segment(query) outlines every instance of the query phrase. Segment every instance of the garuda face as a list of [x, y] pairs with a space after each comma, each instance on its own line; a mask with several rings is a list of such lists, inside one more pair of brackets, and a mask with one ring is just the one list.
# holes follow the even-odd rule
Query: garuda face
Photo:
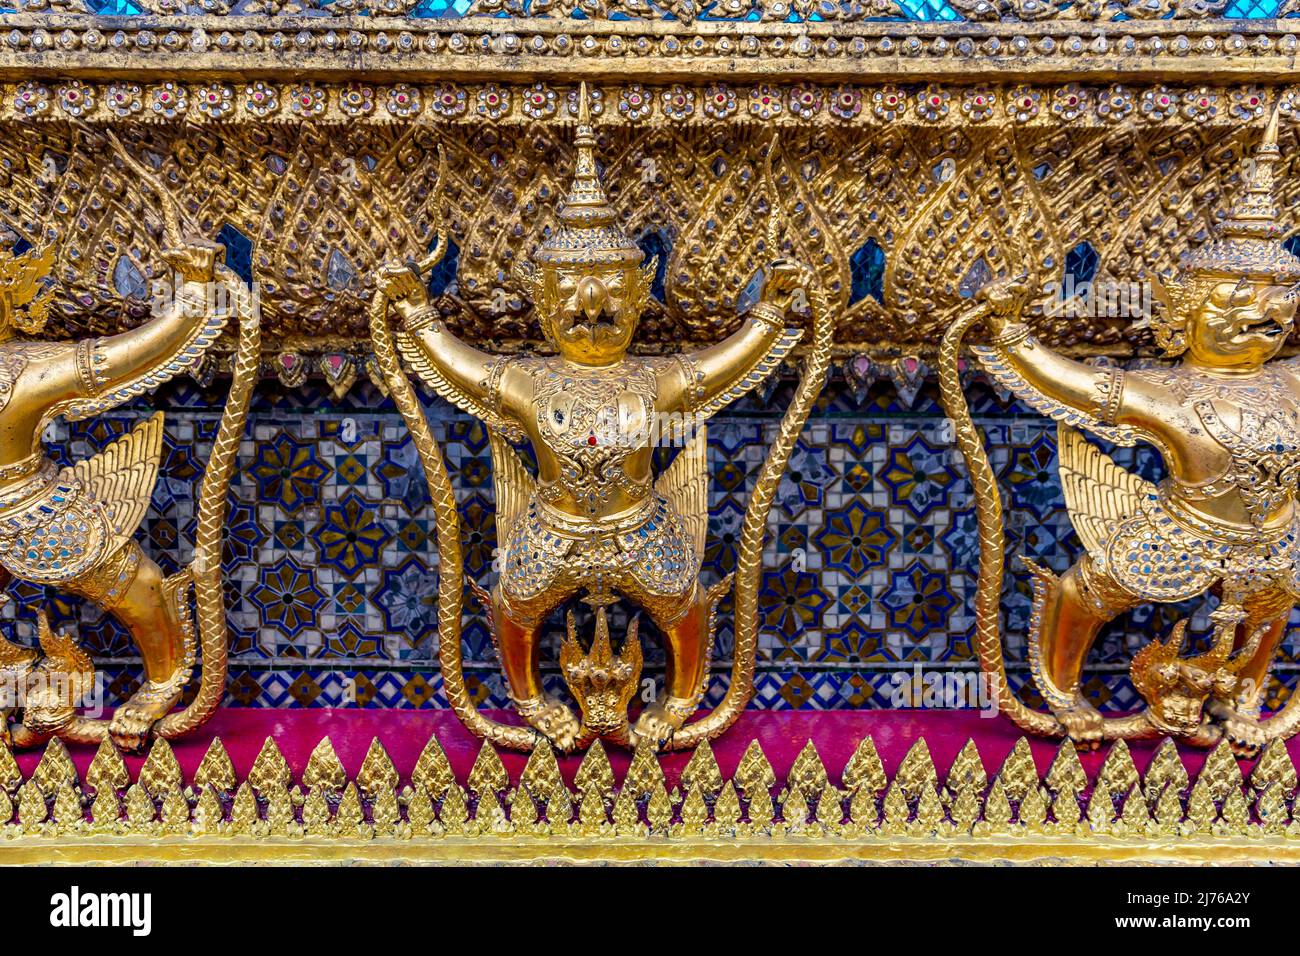
[[621, 361], [626, 354], [649, 296], [649, 274], [653, 274], [654, 262], [646, 266], [630, 263], [615, 262], [586, 266], [543, 266], [533, 281], [539, 319], [546, 337], [564, 359], [579, 365], [604, 366]]

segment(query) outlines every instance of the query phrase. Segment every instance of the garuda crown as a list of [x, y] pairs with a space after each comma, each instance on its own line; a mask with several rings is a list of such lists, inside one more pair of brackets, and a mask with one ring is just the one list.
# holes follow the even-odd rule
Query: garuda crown
[[1227, 217], [1216, 229], [1215, 238], [1181, 258], [1177, 278], [1163, 287], [1157, 282], [1156, 289], [1167, 306], [1160, 313], [1134, 324], [1135, 328], [1152, 327], [1158, 346], [1173, 354], [1183, 351], [1182, 329], [1190, 309], [1203, 299], [1207, 285], [1226, 279], [1265, 279], [1281, 285], [1300, 281], [1300, 259], [1285, 248], [1280, 240], [1282, 228], [1275, 196], [1275, 166], [1282, 160], [1278, 144], [1279, 114], [1275, 109], [1260, 144], [1245, 168], [1246, 189], [1229, 210]]
[[543, 266], [578, 266], [640, 263], [644, 257], [642, 250], [627, 236], [617, 222], [615, 211], [609, 204], [602, 185], [594, 152], [596, 140], [589, 112], [587, 87], [584, 82], [579, 89], [578, 123], [575, 140], [576, 158], [573, 180], [567, 197], [558, 213], [559, 224], [534, 255], [535, 262]]

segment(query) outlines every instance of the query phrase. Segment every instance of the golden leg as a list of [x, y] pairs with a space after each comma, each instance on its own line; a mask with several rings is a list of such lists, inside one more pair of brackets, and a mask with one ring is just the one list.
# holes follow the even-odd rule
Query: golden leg
[[499, 589], [494, 592], [493, 622], [499, 657], [517, 710], [531, 726], [547, 737], [558, 748], [566, 751], [574, 748], [582, 724], [572, 710], [559, 700], [544, 693], [540, 672], [540, 623], [524, 624], [513, 619], [502, 601]]
[[697, 707], [709, 654], [709, 613], [708, 598], [699, 587], [692, 590], [688, 610], [676, 618], [650, 612], [662, 636], [667, 659], [663, 697], [645, 707], [631, 731], [631, 739], [634, 746], [642, 741], [649, 741], [657, 748], [664, 746], [692, 714]]
[[1259, 645], [1251, 659], [1238, 674], [1243, 692], [1238, 699], [1248, 708], [1257, 710], [1264, 695], [1275, 652], [1286, 632], [1287, 622], [1295, 601], [1289, 593], [1280, 590], [1260, 592], [1247, 598], [1244, 602], [1246, 617], [1238, 627], [1233, 650], [1238, 650], [1248, 642], [1255, 631], [1262, 626], [1267, 626]]
[[188, 677], [185, 631], [164, 589], [164, 575], [160, 567], [131, 542], [88, 576], [69, 585], [69, 589], [102, 606], [127, 628], [143, 659], [146, 680], [132, 697], [115, 710], [108, 732], [120, 748], [129, 752], [144, 749], [153, 725], [179, 703]]
[[680, 620], [662, 630], [667, 658], [665, 680], [665, 693], [671, 697], [693, 701], [699, 693], [704, 677], [704, 672], [708, 659], [708, 608], [698, 599]]
[[118, 604], [111, 612], [130, 630], [143, 659], [147, 679], [154, 682], [165, 682], [175, 674], [185, 657], [184, 636], [179, 622], [163, 591], [163, 571], [154, 561], [142, 555], [136, 576]]
[[1052, 711], [1073, 741], [1082, 748], [1095, 749], [1102, 741], [1103, 716], [1081, 695], [1078, 684], [1086, 659], [1101, 628], [1136, 603], [1096, 569], [1089, 558], [1085, 557], [1073, 565], [1048, 589], [1042, 607], [1038, 640], [1043, 676], [1069, 701], [1063, 705], [1053, 703]]
[[507, 612], [498, 604], [494, 612], [494, 623], [497, 629], [496, 637], [503, 670], [507, 679], [511, 693], [517, 700], [526, 700], [540, 696], [543, 692], [540, 671], [540, 655], [539, 626], [519, 624], [508, 616]]

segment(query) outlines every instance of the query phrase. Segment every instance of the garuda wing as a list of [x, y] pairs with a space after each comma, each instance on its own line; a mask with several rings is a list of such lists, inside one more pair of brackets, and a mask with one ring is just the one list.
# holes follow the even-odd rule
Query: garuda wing
[[683, 524], [686, 534], [694, 543], [697, 564], [702, 563], [708, 528], [707, 428], [701, 424], [694, 437], [656, 481], [656, 491], [664, 497]]
[[403, 330], [396, 330], [394, 336], [394, 342], [397, 352], [413, 373], [428, 385], [436, 394], [482, 421], [495, 431], [499, 431], [511, 441], [518, 441], [524, 437], [520, 427], [446, 378], [426, 356], [411, 334]]
[[1061, 481], [1071, 522], [1089, 554], [1098, 557], [1103, 553], [1106, 542], [1119, 524], [1138, 513], [1142, 501], [1156, 491], [1155, 485], [1127, 471], [1115, 463], [1112, 458], [1093, 444], [1079, 431], [1064, 424], [1058, 424], [1058, 451]]
[[535, 489], [535, 480], [522, 461], [518, 453], [498, 430], [489, 427], [489, 442], [494, 465], [494, 482], [496, 501], [497, 546], [503, 546], [509, 535], [526, 511]]
[[149, 505], [158, 473], [163, 441], [163, 412], [158, 412], [135, 427], [131, 432], [116, 439], [98, 454], [71, 467], [73, 475], [92, 497], [106, 506], [110, 523], [119, 543], [132, 537], [139, 526]]

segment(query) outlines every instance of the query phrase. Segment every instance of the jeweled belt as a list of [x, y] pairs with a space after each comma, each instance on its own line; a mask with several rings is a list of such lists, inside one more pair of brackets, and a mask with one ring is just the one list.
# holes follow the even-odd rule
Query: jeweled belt
[[1295, 510], [1293, 504], [1263, 526], [1244, 529], [1238, 524], [1217, 519], [1193, 508], [1178, 495], [1170, 492], [1166, 484], [1162, 484], [1157, 500], [1158, 504], [1174, 523], [1193, 535], [1218, 543], [1239, 546], [1256, 546], [1277, 541], [1295, 526]]
[[48, 461], [43, 452], [37, 452], [25, 458], [5, 465], [0, 465], [0, 482], [15, 480], [28, 476], [40, 470], [42, 464]]
[[59, 471], [54, 462], [43, 456], [34, 456], [33, 458], [17, 464], [27, 464], [28, 460], [35, 463], [26, 473], [10, 475], [6, 480], [3, 470], [0, 470], [0, 481], [18, 479], [26, 476], [26, 479], [0, 491], [0, 514], [23, 507], [42, 493], [58, 480]]
[[546, 529], [564, 537], [578, 539], [589, 539], [593, 537], [609, 537], [635, 531], [649, 520], [659, 507], [660, 499], [652, 494], [630, 509], [614, 516], [594, 518], [583, 518], [560, 511], [539, 498], [535, 501], [538, 519]]

